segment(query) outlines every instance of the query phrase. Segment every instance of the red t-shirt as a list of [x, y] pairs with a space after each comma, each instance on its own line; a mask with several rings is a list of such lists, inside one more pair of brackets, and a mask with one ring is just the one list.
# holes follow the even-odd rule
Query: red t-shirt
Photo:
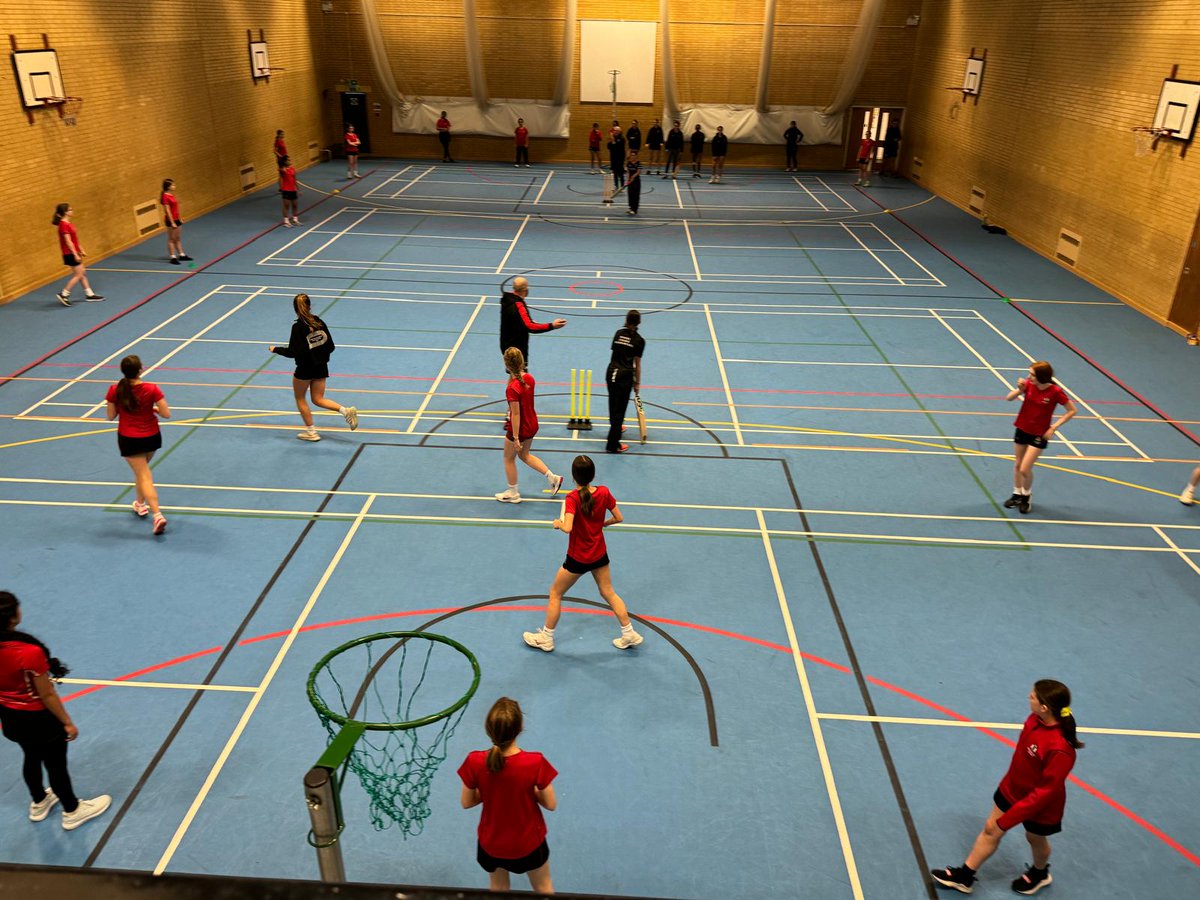
[[592, 129], [589, 134], [588, 142], [589, 142], [589, 151], [600, 151], [601, 134], [598, 129]]
[[860, 147], [858, 155], [858, 159], [865, 159], [870, 157], [877, 143], [872, 138], [863, 138], [860, 143]]
[[486, 763], [487, 751], [472, 751], [459, 769], [458, 774], [467, 788], [479, 790], [482, 801], [482, 812], [477, 832], [480, 845], [492, 857], [508, 860], [521, 859], [536, 850], [545, 839], [547, 831], [540, 807], [533, 793], [534, 788], [545, 789], [559, 773], [539, 752], [521, 751], [506, 758], [504, 767], [497, 774], [488, 770]]
[[296, 176], [296, 170], [292, 165], [279, 170], [280, 184], [280, 190], [285, 191], [297, 191]]
[[277, 138], [274, 143], [274, 152], [277, 158], [282, 158], [289, 155], [284, 138]]
[[[520, 383], [517, 379], [510, 380], [506, 389], [506, 398], [507, 402], [517, 401], [519, 405], [520, 419], [519, 439], [523, 441], [536, 435], [538, 428], [538, 420], [534, 405], [534, 395], [536, 382], [532, 375], [526, 372], [522, 374]], [[505, 427], [507, 436], [512, 440], [511, 411], [510, 407]]]
[[1066, 799], [1065, 782], [1076, 760], [1076, 750], [1065, 738], [1058, 724], [1046, 725], [1037, 715], [1030, 715], [1024, 725], [1009, 769], [999, 787], [1000, 792], [1013, 806], [997, 820], [999, 827], [1006, 830], [1026, 821], [1048, 824], [1056, 824], [1062, 821]]
[[1039, 389], [1036, 379], [1028, 378], [1025, 385], [1022, 404], [1014, 423], [1015, 427], [1027, 433], [1042, 436], [1049, 429], [1056, 405], [1066, 405], [1071, 399], [1060, 386], [1054, 383], [1044, 389]]
[[[141, 382], [133, 386], [133, 391], [138, 407], [130, 413], [118, 404], [118, 434], [127, 437], [151, 437], [159, 432], [158, 419], [154, 408], [156, 403], [164, 398], [163, 393], [155, 383]], [[116, 403], [117, 385], [113, 384], [107, 391], [106, 401]]]
[[606, 549], [603, 527], [606, 513], [616, 507], [616, 500], [605, 486], [592, 486], [591, 491], [593, 501], [591, 515], [585, 517], [580, 510], [580, 489], [572, 490], [565, 499], [565, 513], [575, 515], [569, 535], [567, 554], [574, 560], [584, 563], [594, 562], [604, 556]]
[[523, 126], [516, 128], [514, 133], [516, 146], [521, 147], [527, 146], [529, 130]]
[[[78, 241], [76, 229], [70, 222], [63, 220], [58, 223], [58, 232], [60, 243], [61, 251], [63, 255], [71, 255], [75, 254], [75, 248], [78, 248]], [[67, 241], [69, 236], [70, 242]]]
[[160, 200], [165, 209], [165, 218], [173, 222], [181, 220], [178, 202], [174, 195], [164, 191], [161, 196]]
[[449, 131], [451, 127], [450, 121], [444, 117], [440, 117], [436, 123], [436, 129], [439, 131]]
[[346, 150], [347, 154], [357, 154], [359, 150], [360, 138], [356, 133], [347, 132], [344, 136], [344, 141], [346, 145]]
[[23, 642], [13, 641], [0, 641], [0, 705], [14, 710], [33, 711], [46, 709], [33, 687], [32, 677], [36, 675], [48, 675], [49, 664], [45, 653], [37, 646]]

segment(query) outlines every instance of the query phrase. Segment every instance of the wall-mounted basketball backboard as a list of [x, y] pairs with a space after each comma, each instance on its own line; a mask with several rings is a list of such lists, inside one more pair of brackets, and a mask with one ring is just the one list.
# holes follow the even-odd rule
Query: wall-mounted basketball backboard
[[1187, 142], [1192, 139], [1198, 110], [1200, 106], [1200, 83], [1166, 79], [1163, 84], [1153, 123], [1154, 129], [1161, 129], [1167, 137]]
[[985, 62], [983, 58], [970, 57], [967, 61], [963, 84], [961, 90], [963, 94], [976, 96], [979, 94]]
[[269, 78], [271, 70], [268, 52], [268, 44], [264, 41], [252, 41], [249, 45], [250, 61], [252, 78], [257, 79]]
[[13, 64], [23, 103], [26, 108], [45, 106], [48, 100], [54, 101], [66, 97], [56, 52], [50, 48], [39, 50], [17, 51], [12, 52]]

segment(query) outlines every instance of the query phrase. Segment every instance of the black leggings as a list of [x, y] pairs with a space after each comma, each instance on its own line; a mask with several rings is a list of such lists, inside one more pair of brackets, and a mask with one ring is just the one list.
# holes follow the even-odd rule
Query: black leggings
[[67, 766], [67, 743], [63, 726], [48, 710], [15, 710], [0, 705], [0, 721], [6, 738], [18, 744], [24, 752], [23, 776], [33, 802], [42, 802], [46, 793], [42, 773], [44, 765], [51, 788], [59, 798], [65, 812], [73, 812], [78, 806], [78, 799], [74, 793]]
[[786, 150], [786, 166], [789, 168], [797, 168], [798, 164], [797, 160], [798, 156], [798, 147], [795, 145], [787, 145]]
[[528, 146], [516, 146], [516, 157], [515, 161], [517, 165], [521, 164], [528, 165], [529, 163]]
[[614, 371], [610, 368], [606, 375], [608, 394], [610, 428], [607, 437], [606, 450], [610, 452], [618, 452], [621, 445], [621, 429], [624, 421], [633, 387], [632, 372], [623, 373], [617, 372], [614, 379]]

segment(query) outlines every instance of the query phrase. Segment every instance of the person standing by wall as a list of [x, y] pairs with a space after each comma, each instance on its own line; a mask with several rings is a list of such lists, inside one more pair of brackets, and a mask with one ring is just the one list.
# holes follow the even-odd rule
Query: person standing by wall
[[728, 144], [728, 139], [723, 130], [723, 126], [718, 126], [711, 143], [712, 165], [712, 175], [709, 183], [720, 184], [722, 179]]
[[442, 163], [453, 163], [454, 161], [450, 155], [451, 131], [451, 124], [447, 116], [447, 112], [443, 110], [435, 126], [437, 131], [442, 153]]
[[593, 123], [588, 136], [588, 143], [590, 174], [602, 174], [602, 166], [600, 154], [600, 148], [602, 135], [598, 127], [598, 123]]
[[174, 194], [175, 186], [173, 179], [165, 179], [162, 184], [162, 191], [160, 195], [160, 202], [164, 211], [164, 224], [167, 230], [170, 262], [176, 265], [180, 265], [182, 261], [192, 261], [191, 257], [184, 252], [181, 240], [181, 228], [183, 223], [180, 214], [178, 201]]
[[95, 293], [90, 286], [82, 258], [86, 255], [80, 243], [77, 232], [71, 221], [74, 210], [69, 203], [59, 203], [56, 208], [52, 221], [57, 230], [63, 262], [72, 272], [72, 276], [64, 287], [55, 295], [63, 306], [70, 306], [70, 296], [71, 288], [78, 283], [83, 283], [85, 290], [85, 299], [90, 302], [104, 300], [103, 296]]
[[273, 149], [277, 164], [277, 168], [280, 164], [282, 159], [288, 156], [288, 152], [285, 140], [285, 131], [281, 129], [276, 132]]
[[633, 119], [629, 127], [626, 132], [627, 145], [628, 151], [640, 151], [642, 147], [642, 133], [637, 120]]
[[798, 147], [803, 139], [803, 134], [797, 126], [796, 121], [792, 120], [790, 126], [784, 133], [786, 157], [786, 172], [798, 172]]
[[693, 132], [690, 137], [690, 147], [692, 159], [692, 178], [698, 178], [702, 177], [701, 171], [704, 148], [707, 137], [700, 124], [696, 124]]
[[871, 136], [864, 136], [860, 141], [860, 145], [857, 157], [857, 163], [859, 167], [859, 177], [854, 185], [870, 186], [870, 179], [876, 142]]
[[680, 121], [676, 120], [665, 138], [666, 164], [664, 170], [663, 178], [676, 178], [679, 160], [684, 144], [684, 136], [681, 129]]
[[529, 133], [527, 128], [525, 127], [523, 118], [518, 118], [517, 126], [514, 132], [515, 149], [516, 153], [514, 167], [529, 167]]
[[606, 453], [623, 453], [628, 451], [629, 447], [621, 442], [621, 435], [631, 393], [639, 390], [642, 377], [642, 360], [645, 342], [638, 332], [642, 315], [638, 310], [628, 310], [624, 326], [614, 334], [610, 347], [611, 357], [606, 372], [610, 424], [606, 444]]
[[358, 170], [358, 160], [361, 140], [357, 134], [353, 125], [347, 124], [344, 138], [344, 142], [347, 159], [348, 168], [347, 173], [347, 178], [356, 178], [360, 177]]
[[610, 168], [612, 173], [614, 185], [614, 191], [622, 189], [625, 185], [626, 177], [625, 167], [626, 163], [626, 143], [624, 135], [619, 125], [614, 125], [610, 135], [610, 139], [607, 145], [609, 156]]
[[898, 155], [898, 149], [902, 136], [900, 125], [896, 119], [892, 117], [884, 134], [881, 176], [888, 177], [895, 177]]
[[662, 151], [664, 139], [663, 129], [657, 117], [648, 130], [646, 137], [646, 145], [649, 151], [649, 174], [659, 174], [658, 170], [662, 163]]
[[513, 279], [511, 291], [503, 291], [500, 303], [500, 347], [502, 354], [510, 347], [514, 347], [521, 351], [524, 360], [527, 366], [529, 358], [529, 333], [543, 333], [563, 328], [567, 324], [565, 319], [559, 318], [550, 323], [536, 323], [530, 317], [526, 301], [529, 291], [529, 281], [521, 275]]

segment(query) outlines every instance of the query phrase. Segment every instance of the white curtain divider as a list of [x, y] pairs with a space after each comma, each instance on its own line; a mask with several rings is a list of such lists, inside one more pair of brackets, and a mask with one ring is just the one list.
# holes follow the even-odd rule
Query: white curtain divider
[[481, 112], [486, 110], [489, 103], [486, 75], [483, 61], [475, 0], [464, 0], [464, 15], [465, 45], [469, 82], [474, 102]]
[[764, 13], [763, 36], [761, 48], [757, 87], [756, 104], [756, 110], [761, 113], [768, 112], [768, 100], [770, 83], [771, 63], [775, 25], [776, 0], [766, 0]]
[[553, 102], [557, 106], [567, 106], [569, 102], [572, 75], [576, 55], [575, 42], [575, 35], [577, 28], [577, 0], [567, 0], [566, 4], [563, 41], [555, 94]]
[[660, 26], [662, 50], [661, 55], [662, 64], [663, 100], [664, 111], [663, 115], [664, 131], [669, 130], [674, 119], [679, 118], [679, 107], [671, 47], [669, 0], [660, 0]]
[[[731, 145], [738, 143], [776, 145], [784, 144], [784, 132], [794, 119], [804, 136], [802, 144], [840, 144], [842, 131], [842, 116], [826, 116], [823, 111], [815, 107], [776, 106], [760, 111], [749, 105], [717, 104], [696, 104], [680, 108], [674, 118], [680, 119], [685, 136], [693, 131], [696, 124], [700, 124], [710, 141], [718, 125], [722, 125]], [[736, 158], [736, 147], [731, 146], [730, 157]]]
[[364, 23], [369, 51], [378, 80], [385, 96], [394, 108], [402, 106], [407, 102], [397, 85], [388, 59], [386, 47], [380, 26], [376, 6], [374, 0], [361, 0]]
[[832, 102], [821, 111], [830, 116], [840, 116], [850, 106], [865, 71], [876, 37], [878, 26], [884, 11], [885, 0], [863, 0], [856, 29], [845, 57], [838, 85]]

